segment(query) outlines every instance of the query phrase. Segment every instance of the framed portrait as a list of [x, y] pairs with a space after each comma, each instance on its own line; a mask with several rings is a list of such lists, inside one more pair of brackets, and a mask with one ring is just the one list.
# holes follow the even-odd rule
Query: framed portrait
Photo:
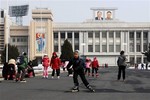
[[113, 18], [113, 11], [108, 10], [110, 11], [105, 11], [105, 20], [112, 20]]
[[103, 20], [104, 19], [103, 16], [103, 11], [95, 11], [95, 20]]

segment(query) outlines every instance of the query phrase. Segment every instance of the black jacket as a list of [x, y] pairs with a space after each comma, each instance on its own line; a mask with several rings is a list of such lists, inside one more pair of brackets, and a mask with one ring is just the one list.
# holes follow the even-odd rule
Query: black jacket
[[83, 60], [80, 58], [76, 58], [78, 59], [74, 58], [70, 60], [67, 66], [67, 70], [68, 69], [72, 66], [72, 67], [74, 71], [81, 70], [85, 68], [85, 64]]

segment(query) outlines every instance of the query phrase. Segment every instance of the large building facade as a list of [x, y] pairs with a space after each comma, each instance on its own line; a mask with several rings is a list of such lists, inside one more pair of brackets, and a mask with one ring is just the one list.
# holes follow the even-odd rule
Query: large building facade
[[[146, 62], [146, 58], [140, 53], [147, 50], [148, 49], [148, 45], [150, 42], [150, 22], [126, 22], [120, 21], [115, 18], [115, 13], [117, 9], [118, 8], [92, 8], [93, 14], [93, 18], [84, 22], [80, 23], [57, 23], [53, 22], [53, 18], [52, 13], [50, 10], [46, 9], [38, 9], [32, 10], [32, 19], [29, 26], [23, 26], [11, 25], [9, 28], [9, 32], [5, 32], [6, 29], [0, 30], [2, 35], [2, 44], [4, 45], [5, 44], [3, 36], [9, 33], [10, 39], [9, 43], [12, 45], [16, 45], [18, 48], [20, 53], [23, 52], [27, 52], [31, 60], [37, 58], [40, 60], [42, 56], [46, 53], [50, 56], [53, 51], [57, 52], [59, 56], [61, 53], [61, 49], [65, 39], [68, 39], [72, 45], [73, 50], [79, 50], [81, 55], [83, 55], [92, 58], [95, 56], [97, 57], [100, 63], [100, 65], [102, 65], [106, 63], [111, 66], [117, 66], [116, 62], [119, 54], [121, 50], [124, 50], [127, 56], [128, 60], [131, 64]], [[5, 26], [5, 20], [3, 25]], [[101, 15], [101, 18], [98, 17]]]

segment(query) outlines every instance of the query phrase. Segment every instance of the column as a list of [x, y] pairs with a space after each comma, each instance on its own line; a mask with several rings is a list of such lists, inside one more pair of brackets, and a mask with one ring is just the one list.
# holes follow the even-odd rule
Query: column
[[141, 52], [143, 52], [143, 38], [144, 40], [143, 35], [143, 30], [141, 33]]
[[120, 32], [121, 38], [121, 50], [123, 50], [123, 45], [124, 47], [123, 43], [124, 45], [123, 41], [124, 37], [123, 36], [123, 32], [122, 31]]
[[73, 52], [75, 47], [73, 46], [75, 46], [75, 42], [73, 41], [75, 41], [74, 32], [72, 32], [72, 44]]
[[130, 50], [130, 41], [129, 34], [129, 30], [127, 33], [127, 53], [131, 52], [130, 51], [129, 48]]
[[150, 31], [149, 29], [148, 36], [148, 45], [150, 42]]
[[85, 46], [85, 52], [88, 52], [88, 32], [85, 32], [86, 45]]
[[67, 33], [66, 31], [65, 34], [65, 40], [68, 38]]
[[109, 52], [109, 32], [107, 30], [107, 40], [106, 38], [107, 44], [107, 52]]
[[61, 53], [61, 41], [60, 34], [62, 33], [58, 32], [58, 52]]
[[114, 30], [114, 38], [113, 36], [114, 40], [114, 52], [116, 52], [116, 32]]
[[102, 52], [102, 32], [100, 32], [100, 52]]
[[95, 32], [93, 32], [93, 52], [95, 52]]
[[136, 30], [134, 33], [134, 51], [136, 54]]

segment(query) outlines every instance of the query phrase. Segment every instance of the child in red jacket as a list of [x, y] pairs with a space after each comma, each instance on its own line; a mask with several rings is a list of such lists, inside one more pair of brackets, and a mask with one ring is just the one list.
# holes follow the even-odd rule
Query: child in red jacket
[[45, 54], [42, 60], [42, 64], [44, 68], [43, 73], [43, 78], [48, 78], [48, 69], [50, 61], [47, 54]]
[[54, 78], [55, 72], [56, 70], [58, 80], [60, 77], [60, 68], [61, 62], [56, 53], [55, 51], [52, 55], [50, 66], [51, 66], [53, 70], [52, 73], [52, 78]]
[[99, 65], [98, 61], [96, 57], [94, 57], [94, 59], [91, 64], [92, 68], [92, 75], [94, 78], [94, 71], [96, 75], [97, 78], [98, 76], [98, 71], [97, 73], [99, 66]]

